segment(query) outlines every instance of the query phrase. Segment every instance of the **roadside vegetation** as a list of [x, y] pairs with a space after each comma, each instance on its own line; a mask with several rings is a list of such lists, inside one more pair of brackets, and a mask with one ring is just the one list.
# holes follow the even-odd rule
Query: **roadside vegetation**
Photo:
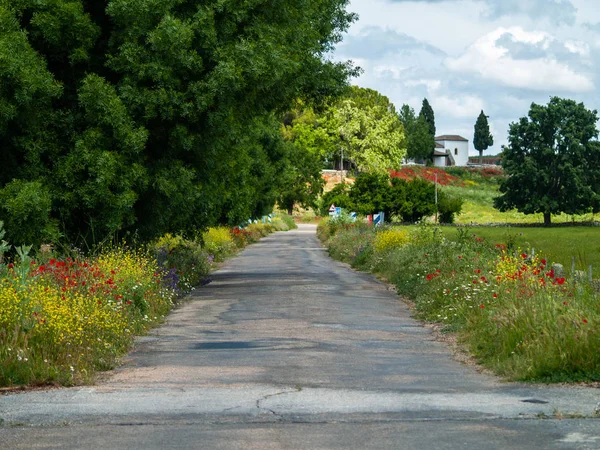
[[356, 224], [343, 216], [323, 221], [319, 226], [318, 235], [328, 248], [332, 257], [348, 263], [356, 268], [380, 275], [395, 285], [398, 292], [414, 301], [416, 316], [421, 319], [442, 324], [445, 332], [457, 332], [461, 340], [483, 365], [512, 380], [543, 381], [581, 381], [600, 380], [600, 314], [597, 287], [587, 281], [587, 276], [558, 270], [541, 245], [534, 255], [528, 248], [519, 248], [516, 242], [483, 239], [466, 228], [458, 228], [449, 239], [439, 226], [424, 224], [413, 227], [374, 228], [362, 223]]
[[23, 246], [11, 250], [10, 244], [2, 240], [4, 232], [0, 231], [0, 305], [0, 386], [29, 385], [72, 385], [92, 382], [96, 372], [113, 368], [120, 357], [130, 349], [134, 338], [160, 323], [179, 299], [200, 285], [209, 282], [210, 271], [216, 263], [234, 255], [238, 250], [272, 232], [296, 227], [290, 217], [275, 217], [272, 222], [252, 224], [244, 228], [213, 227], [191, 238], [168, 234], [139, 248], [126, 245], [100, 248], [89, 257], [75, 250], [60, 252], [48, 247], [38, 252]]

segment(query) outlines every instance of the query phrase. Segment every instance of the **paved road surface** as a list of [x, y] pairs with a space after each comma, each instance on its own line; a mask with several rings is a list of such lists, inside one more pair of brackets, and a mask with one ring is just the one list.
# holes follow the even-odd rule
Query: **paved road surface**
[[272, 235], [223, 265], [215, 275], [213, 283], [196, 291], [189, 302], [172, 313], [167, 323], [142, 340], [117, 371], [96, 386], [0, 396], [0, 448], [97, 448], [327, 449], [600, 449], [600, 419], [592, 418], [600, 402], [600, 389], [510, 384], [482, 374], [453, 360], [447, 347], [433, 339], [429, 331], [411, 318], [408, 308], [384, 284], [329, 259], [316, 239], [314, 226], [303, 225], [296, 231]]

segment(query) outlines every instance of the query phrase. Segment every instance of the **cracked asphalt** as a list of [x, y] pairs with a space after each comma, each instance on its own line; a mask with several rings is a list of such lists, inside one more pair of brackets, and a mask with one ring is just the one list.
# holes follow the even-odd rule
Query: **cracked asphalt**
[[165, 325], [139, 340], [135, 349], [123, 360], [123, 365], [90, 387], [6, 394], [0, 397], [0, 448], [124, 448], [139, 449], [186, 448], [227, 449], [468, 449], [600, 449], [599, 389], [579, 386], [550, 386], [507, 383], [455, 361], [448, 346], [435, 340], [430, 331], [411, 318], [410, 310], [388, 287], [371, 276], [355, 272], [329, 258], [316, 239], [314, 226], [302, 224], [298, 230], [269, 236], [227, 262], [214, 275], [212, 284], [195, 290], [188, 302], [173, 311]]

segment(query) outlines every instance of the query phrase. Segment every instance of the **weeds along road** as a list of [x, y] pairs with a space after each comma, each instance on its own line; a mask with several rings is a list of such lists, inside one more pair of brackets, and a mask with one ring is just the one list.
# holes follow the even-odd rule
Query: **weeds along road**
[[304, 225], [295, 231], [275, 234], [250, 247], [216, 271], [213, 283], [195, 291], [189, 302], [174, 311], [165, 325], [144, 338], [119, 368], [95, 386], [4, 395], [0, 397], [0, 448], [117, 448], [296, 449], [600, 449], [600, 419], [593, 417], [600, 400], [600, 390], [593, 388], [507, 384], [454, 361], [446, 345], [435, 341], [429, 331], [410, 317], [409, 309], [383, 284], [366, 274], [357, 273], [330, 259], [315, 237], [315, 226]]

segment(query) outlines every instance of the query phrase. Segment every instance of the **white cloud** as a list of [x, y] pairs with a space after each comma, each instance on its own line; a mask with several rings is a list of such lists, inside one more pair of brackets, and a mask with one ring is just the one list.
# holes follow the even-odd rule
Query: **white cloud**
[[528, 32], [519, 27], [505, 28], [501, 27], [483, 36], [470, 46], [464, 54], [457, 58], [447, 58], [445, 64], [450, 70], [467, 73], [475, 73], [486, 79], [491, 80], [512, 87], [542, 91], [553, 90], [572, 92], [587, 92], [594, 89], [594, 83], [589, 77], [583, 74], [577, 73], [566, 64], [549, 55], [532, 59], [516, 59], [511, 56], [508, 49], [499, 45], [497, 41], [505, 35], [510, 35], [513, 42], [532, 45], [548, 50], [554, 38], [543, 32]]
[[400, 67], [389, 64], [387, 65], [378, 65], [373, 68], [373, 73], [376, 78], [390, 78], [396, 80], [400, 79], [402, 74], [405, 69], [404, 67]]
[[572, 53], [578, 54], [585, 57], [589, 56], [590, 52], [589, 45], [581, 41], [566, 41], [564, 45], [566, 49]]
[[422, 85], [426, 87], [429, 92], [434, 92], [439, 90], [441, 86], [441, 80], [433, 79], [418, 79], [414, 80], [408, 80], [403, 83], [407, 87], [416, 87]]
[[484, 109], [484, 103], [482, 99], [476, 96], [466, 95], [454, 98], [444, 95], [439, 96], [435, 96], [431, 98], [431, 103], [436, 114], [441, 115], [450, 116], [455, 118], [468, 119], [475, 118], [479, 115], [480, 111]]

